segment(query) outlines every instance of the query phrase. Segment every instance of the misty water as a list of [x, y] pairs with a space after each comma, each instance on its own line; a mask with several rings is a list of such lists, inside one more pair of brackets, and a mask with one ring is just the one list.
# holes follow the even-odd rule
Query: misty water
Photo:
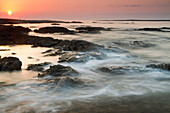
[[[155, 22], [148, 22], [112, 21], [99, 21], [95, 22], [91, 21], [84, 21], [84, 23], [77, 24], [65, 23], [56, 26], [66, 27], [73, 31], [76, 27], [85, 26], [92, 26], [109, 28], [113, 28], [112, 31], [103, 31], [98, 34], [81, 34], [71, 35], [49, 34], [41, 34], [30, 32], [30, 35], [49, 37], [52, 37], [56, 39], [79, 40], [85, 40], [108, 47], [114, 47], [118, 48], [117, 51], [101, 51], [108, 56], [102, 60], [92, 59], [85, 63], [59, 63], [65, 66], [70, 66], [81, 74], [75, 77], [77, 77], [87, 82], [87, 84], [83, 86], [56, 86], [53, 84], [42, 84], [45, 80], [42, 78], [37, 78], [38, 73], [36, 72], [25, 70], [28, 64], [33, 64], [47, 62], [53, 62], [49, 66], [58, 64], [58, 56], [50, 57], [43, 57], [42, 53], [50, 48], [31, 48], [31, 45], [13, 46], [0, 46], [0, 49], [10, 49], [10, 51], [0, 51], [1, 57], [10, 56], [18, 57], [23, 62], [22, 71], [12, 72], [0, 72], [0, 82], [5, 82], [11, 86], [0, 87], [0, 113], [42, 113], [52, 113], [69, 111], [73, 113], [81, 111], [85, 113], [89, 112], [104, 113], [104, 112], [127, 113], [129, 109], [133, 112], [138, 112], [142, 109], [146, 110], [146, 107], [154, 108], [158, 108], [160, 107], [159, 103], [164, 106], [157, 111], [169, 112], [169, 101], [168, 94], [170, 94], [170, 72], [159, 69], [146, 68], [146, 65], [155, 63], [170, 63], [170, 32], [144, 31], [135, 31], [134, 29], [149, 27], [153, 28], [170, 27], [170, 23], [165, 21]], [[105, 66], [127, 66], [136, 67], [136, 68], [122, 74], [111, 74], [98, 71], [97, 68]], [[21, 26], [28, 27], [33, 30], [41, 27], [52, 26], [50, 23], [48, 24], [18, 24]], [[130, 45], [130, 43], [134, 41], [141, 41], [151, 46], [145, 47]], [[17, 55], [12, 55], [13, 51]], [[28, 59], [28, 57], [32, 57], [34, 59]], [[152, 101], [148, 102], [149, 98]], [[99, 109], [103, 109], [100, 112]], [[161, 98], [166, 98], [165, 100]]]

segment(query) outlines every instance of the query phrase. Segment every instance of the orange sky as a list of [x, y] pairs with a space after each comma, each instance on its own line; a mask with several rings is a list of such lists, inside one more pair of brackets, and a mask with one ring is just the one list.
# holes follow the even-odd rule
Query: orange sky
[[[170, 0], [0, 0], [0, 17], [17, 18], [30, 19], [116, 19], [135, 18], [162, 19], [170, 19]], [[14, 11], [13, 12], [12, 16], [8, 16], [7, 13], [8, 10]]]

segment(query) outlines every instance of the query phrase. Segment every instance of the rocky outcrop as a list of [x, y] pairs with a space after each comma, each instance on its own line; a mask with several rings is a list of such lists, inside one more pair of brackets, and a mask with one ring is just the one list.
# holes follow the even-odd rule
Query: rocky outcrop
[[60, 58], [59, 56], [59, 61], [57, 62], [77, 62], [84, 63], [90, 60], [96, 59], [100, 60], [107, 57], [106, 55], [102, 53], [92, 52], [81, 54], [80, 54], [76, 52], [70, 52], [63, 54]]
[[77, 71], [68, 66], [56, 65], [52, 66], [50, 66], [50, 68], [46, 70], [41, 74], [38, 75], [38, 77], [45, 77], [43, 76], [50, 75], [56, 77], [63, 76], [67, 76], [76, 75], [79, 73]]
[[43, 83], [46, 84], [50, 84], [54, 85], [54, 86], [59, 88], [60, 87], [66, 87], [64, 86], [69, 87], [67, 86], [72, 87], [80, 85], [84, 85], [87, 81], [77, 78], [73, 78], [66, 76], [64, 77], [58, 77], [53, 79], [49, 79]]
[[77, 33], [100, 33], [100, 31], [111, 31], [111, 29], [102, 27], [93, 27], [88, 26], [84, 27], [79, 27], [75, 29], [79, 32]]
[[99, 48], [103, 48], [103, 46], [98, 45], [87, 41], [81, 40], [70, 40], [72, 41], [68, 40], [62, 40], [64, 41], [60, 41], [55, 47], [56, 49], [60, 49], [66, 51], [89, 51], [94, 50], [92, 51], [99, 49]]
[[[51, 50], [48, 50], [44, 52], [41, 53], [44, 54], [45, 54], [44, 57], [51, 56], [55, 56], [64, 54], [66, 53], [61, 50], [57, 50], [53, 49], [55, 50], [49, 49]], [[46, 54], [46, 53], [47, 53], [48, 54]]]
[[0, 60], [0, 71], [8, 71], [21, 70], [22, 63], [18, 58], [14, 57], [5, 57], [1, 59]]
[[34, 71], [43, 72], [44, 70], [44, 68], [42, 67], [47, 66], [52, 63], [48, 62], [43, 62], [45, 63], [35, 64], [29, 64], [26, 70], [30, 70]]
[[30, 30], [27, 28], [19, 27], [9, 26], [5, 26], [1, 25], [0, 29], [1, 28], [3, 32], [0, 32], [0, 40], [4, 40], [2, 41], [0, 41], [0, 45], [18, 45], [25, 44], [34, 45], [31, 47], [51, 47], [62, 50], [67, 51], [86, 51], [95, 50], [99, 48], [104, 47], [87, 41], [81, 40], [64, 40], [54, 39], [50, 37], [43, 37], [33, 36], [29, 36], [28, 33]]
[[39, 30], [34, 30], [34, 32], [39, 33], [59, 33], [70, 34], [74, 34], [74, 31], [71, 31], [66, 28], [62, 27], [44, 27], [42, 28], [37, 29]]
[[127, 73], [132, 73], [130, 72], [134, 73], [134, 71], [137, 72], [143, 71], [147, 71], [148, 70], [143, 70], [138, 67], [124, 66], [108, 66], [104, 67], [99, 67], [98, 70], [102, 72], [114, 75], [119, 75]]
[[151, 65], [146, 65], [147, 68], [153, 68], [162, 69], [168, 71], [170, 71], [170, 64], [149, 64]]

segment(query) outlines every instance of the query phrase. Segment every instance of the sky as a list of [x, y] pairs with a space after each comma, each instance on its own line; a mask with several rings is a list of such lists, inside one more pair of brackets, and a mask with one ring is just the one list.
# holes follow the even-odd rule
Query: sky
[[[170, 19], [170, 0], [0, 0], [0, 18], [9, 18], [30, 19], [57, 19], [70, 20], [68, 19], [81, 20], [102, 19]], [[13, 13], [10, 17], [7, 13], [10, 9]]]

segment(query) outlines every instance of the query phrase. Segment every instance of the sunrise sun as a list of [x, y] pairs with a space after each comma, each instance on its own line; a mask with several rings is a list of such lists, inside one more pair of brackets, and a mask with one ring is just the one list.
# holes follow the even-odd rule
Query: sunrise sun
[[8, 15], [12, 15], [12, 11], [8, 11]]

